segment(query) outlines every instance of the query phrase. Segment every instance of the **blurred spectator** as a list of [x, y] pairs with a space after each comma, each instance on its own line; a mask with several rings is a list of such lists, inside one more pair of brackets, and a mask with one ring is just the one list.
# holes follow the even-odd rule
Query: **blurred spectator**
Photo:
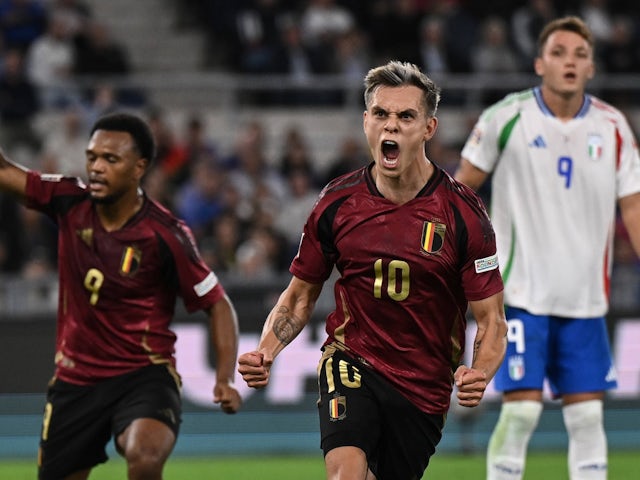
[[638, 34], [636, 26], [628, 16], [616, 16], [613, 20], [611, 26], [611, 32], [608, 41], [603, 44], [601, 48], [602, 54], [601, 64], [606, 72], [613, 73], [635, 73], [640, 72], [640, 47], [638, 44]]
[[16, 48], [24, 52], [28, 49], [33, 42], [44, 33], [46, 22], [46, 9], [40, 0], [4, 0], [0, 2], [0, 25], [4, 45], [8, 48]]
[[[508, 42], [508, 32], [507, 27], [503, 20], [497, 17], [487, 17], [482, 24], [481, 35], [479, 41], [472, 49], [473, 71], [477, 73], [496, 74], [502, 74], [515, 73], [519, 71], [519, 64], [517, 56], [511, 48]], [[509, 92], [509, 89], [492, 88], [492, 89], [487, 88], [482, 93], [482, 102], [485, 104], [491, 104], [499, 100]]]
[[148, 122], [156, 141], [156, 160], [153, 168], [160, 168], [164, 172], [170, 194], [174, 193], [177, 185], [175, 176], [187, 161], [187, 153], [178, 140], [172, 125], [169, 124], [164, 111], [157, 107], [152, 107], [147, 110]]
[[[341, 37], [335, 39], [336, 44], [325, 48], [318, 48], [303, 41], [301, 26], [298, 18], [293, 15], [287, 15], [281, 25], [281, 40], [275, 52], [274, 63], [275, 73], [288, 75], [297, 84], [293, 89], [288, 85], [270, 95], [275, 103], [283, 105], [325, 105], [337, 102], [335, 93], [327, 90], [309, 90], [305, 84], [314, 74], [339, 73], [343, 66], [342, 62], [350, 60], [339, 57], [339, 54], [346, 54], [345, 45], [340, 45]], [[361, 60], [363, 52], [359, 51], [356, 56], [357, 61]]]
[[338, 37], [345, 34], [356, 27], [354, 16], [345, 8], [340, 5], [334, 0], [309, 0], [303, 9], [300, 21], [303, 42], [312, 53], [313, 57], [317, 59], [324, 59], [322, 63], [318, 62], [318, 66], [324, 68], [317, 73], [332, 73], [335, 67], [335, 51], [336, 41]]
[[117, 98], [117, 94], [112, 85], [108, 83], [100, 82], [94, 86], [84, 100], [82, 106], [84, 111], [85, 123], [89, 128], [102, 116], [119, 110], [124, 107], [119, 102]]
[[319, 190], [314, 186], [312, 177], [309, 170], [303, 167], [298, 167], [290, 171], [287, 177], [288, 183], [288, 192], [287, 199], [279, 210], [274, 220], [273, 224], [276, 231], [282, 236], [286, 243], [286, 250], [289, 261], [293, 260], [298, 248], [303, 227], [312, 208], [318, 198]]
[[310, 45], [317, 47], [323, 46], [331, 46], [336, 36], [347, 32], [355, 26], [355, 21], [353, 15], [349, 11], [338, 4], [336, 0], [309, 0], [303, 10], [301, 20], [302, 30], [305, 42]]
[[23, 224], [25, 228], [25, 249], [27, 253], [22, 269], [22, 276], [29, 279], [42, 278], [51, 275], [57, 270], [57, 228], [53, 221], [47, 217], [32, 209], [31, 210], [21, 205], [19, 209], [21, 214]]
[[610, 41], [612, 37], [614, 20], [611, 14], [606, 0], [583, 0], [577, 9], [577, 14], [582, 17], [592, 31], [594, 38], [594, 61], [598, 70], [603, 70], [603, 62], [606, 46]]
[[158, 143], [156, 165], [163, 171], [168, 190], [174, 193], [193, 177], [192, 169], [196, 163], [203, 159], [207, 159], [214, 163], [221, 164], [215, 144], [207, 136], [205, 121], [201, 114], [193, 113], [186, 117], [182, 139], [167, 122], [163, 112], [157, 109], [150, 110], [151, 126]]
[[604, 43], [608, 42], [611, 36], [613, 28], [613, 20], [607, 4], [607, 0], [583, 0], [579, 12], [580, 15], [590, 28], [594, 36], [596, 43], [596, 47], [600, 43]]
[[192, 174], [186, 182], [175, 192], [174, 205], [178, 214], [189, 226], [192, 230], [196, 239], [201, 239], [211, 227], [216, 219], [225, 209], [223, 202], [222, 187], [225, 181], [225, 173], [218, 167], [215, 157], [204, 155], [194, 162]]
[[[616, 16], [613, 21], [610, 40], [599, 49], [602, 53], [601, 66], [604, 71], [614, 74], [631, 74], [640, 72], [640, 47], [638, 41], [637, 25], [627, 16]], [[618, 106], [631, 105], [637, 105], [640, 98], [640, 94], [637, 89], [609, 88], [605, 85], [601, 94], [609, 102]]]
[[201, 253], [205, 261], [214, 271], [226, 273], [236, 271], [237, 267], [236, 253], [239, 245], [242, 240], [242, 226], [240, 221], [236, 215], [231, 212], [225, 212], [216, 219], [213, 226], [211, 236], [205, 236], [201, 241]]
[[481, 28], [481, 35], [478, 43], [472, 48], [473, 72], [490, 73], [510, 73], [517, 72], [519, 68], [517, 57], [511, 48], [508, 42], [508, 31], [507, 26], [503, 20], [497, 17], [487, 17], [483, 22]]
[[80, 75], [124, 75], [131, 71], [127, 50], [118, 42], [113, 39], [108, 28], [104, 23], [97, 21], [89, 21], [81, 34], [75, 37], [75, 51], [73, 67], [74, 73]]
[[73, 70], [74, 50], [69, 28], [63, 17], [52, 15], [48, 19], [46, 32], [32, 43], [27, 53], [27, 72], [30, 80], [38, 89], [43, 107], [47, 109], [62, 108], [70, 104], [79, 104], [79, 95], [71, 77]]
[[445, 40], [447, 55], [449, 69], [451, 73], [468, 73], [472, 71], [471, 56], [471, 46], [476, 43], [478, 36], [478, 22], [466, 9], [462, 7], [460, 0], [444, 0], [436, 2], [434, 14], [443, 18], [444, 24]]
[[54, 15], [62, 19], [67, 25], [71, 36], [74, 37], [83, 33], [92, 17], [92, 11], [89, 5], [85, 2], [81, 0], [47, 0], [47, 10], [50, 15]]
[[20, 211], [20, 205], [12, 198], [5, 194], [0, 193], [0, 274], [16, 273], [20, 272], [24, 263], [27, 253], [27, 246], [21, 212]]
[[0, 144], [10, 155], [15, 148], [23, 146], [34, 152], [38, 151], [41, 145], [40, 137], [33, 127], [34, 120], [40, 108], [37, 90], [27, 77], [24, 69], [23, 54], [17, 49], [10, 49], [5, 55], [4, 69], [0, 75]]
[[260, 220], [263, 214], [267, 216], [275, 214], [283, 199], [286, 188], [282, 177], [274, 166], [268, 161], [266, 153], [266, 139], [263, 125], [257, 121], [251, 121], [239, 133], [231, 157], [226, 160], [225, 164], [233, 167], [229, 174], [229, 181], [240, 197], [243, 205], [242, 213], [247, 214], [256, 221]]
[[430, 75], [448, 73], [450, 69], [448, 64], [449, 62], [444, 29], [444, 23], [441, 17], [428, 15], [423, 18], [420, 28], [420, 34], [418, 43], [420, 51], [420, 66]]
[[357, 28], [353, 28], [337, 37], [335, 51], [336, 73], [343, 74], [354, 82], [360, 84], [372, 64], [370, 50], [368, 40], [363, 31]]
[[235, 57], [238, 63], [237, 67], [239, 71], [246, 73], [262, 74], [276, 72], [276, 54], [280, 41], [280, 30], [284, 12], [280, 5], [280, 0], [250, 0], [246, 8], [239, 9], [235, 20], [236, 32], [236, 52]]
[[353, 171], [365, 165], [369, 162], [369, 157], [362, 143], [358, 138], [351, 136], [347, 136], [342, 141], [336, 158], [330, 162], [330, 166], [325, 175], [324, 179], [321, 183], [325, 185], [335, 178], [342, 175]]
[[209, 67], [226, 70], [237, 70], [237, 37], [236, 20], [238, 12], [243, 6], [243, 2], [224, 0], [188, 0], [193, 4], [191, 8], [196, 8], [196, 15], [200, 20], [202, 29], [205, 33], [205, 64]]
[[[369, 29], [369, 34], [376, 57], [375, 62], [380, 63], [385, 63], [390, 60], [406, 61], [418, 64], [420, 63], [420, 53], [419, 44], [421, 17], [414, 0], [397, 0], [387, 1], [376, 1], [373, 10], [373, 14], [370, 20]], [[384, 32], [383, 36], [379, 32]]]
[[303, 130], [298, 126], [291, 126], [285, 132], [281, 158], [279, 164], [279, 173], [284, 179], [288, 179], [289, 175], [293, 172], [299, 170], [303, 170], [307, 172], [312, 183], [312, 186], [317, 186], [319, 182], [317, 180], [315, 174], [314, 166], [309, 147], [304, 135]]
[[556, 12], [553, 2], [550, 0], [528, 0], [526, 4], [515, 10], [511, 18], [511, 32], [521, 67], [525, 71], [533, 71], [533, 63], [534, 59], [537, 54], [537, 38], [543, 26], [557, 16], [558, 12]]
[[170, 210], [175, 211], [174, 204], [174, 195], [169, 190], [165, 172], [159, 168], [152, 168], [144, 176], [142, 185], [145, 193], [151, 198], [157, 201]]
[[[73, 70], [76, 75], [100, 77], [102, 81], [109, 80], [109, 76], [121, 82], [116, 88], [112, 87], [118, 102], [126, 106], [137, 107], [144, 105], [146, 98], [143, 89], [130, 85], [122, 83], [131, 71], [131, 67], [128, 51], [123, 44], [113, 38], [109, 29], [104, 23], [97, 21], [89, 21], [82, 34], [74, 36], [74, 61]], [[88, 84], [85, 80], [84, 88], [85, 96], [91, 97], [95, 95], [94, 87], [95, 79]]]
[[48, 129], [44, 134], [41, 170], [48, 172], [61, 173], [70, 176], [86, 177], [85, 158], [83, 153], [86, 149], [88, 138], [88, 131], [81, 109], [76, 106], [68, 106], [61, 114], [61, 121], [56, 123], [55, 128]]
[[221, 163], [218, 157], [218, 152], [213, 140], [208, 137], [205, 119], [201, 114], [193, 113], [187, 117], [185, 126], [184, 137], [181, 143], [185, 153], [185, 161], [172, 173], [173, 183], [178, 186], [183, 184], [193, 175], [191, 171], [193, 165], [201, 158], [209, 158], [218, 164]]
[[438, 166], [452, 175], [456, 172], [460, 158], [460, 153], [463, 145], [450, 145], [442, 141], [442, 136], [436, 133], [426, 147], [426, 152], [429, 159], [436, 159]]
[[293, 79], [300, 80], [306, 80], [316, 69], [311, 54], [302, 41], [302, 37], [299, 23], [294, 16], [289, 16], [283, 19], [280, 32], [281, 40], [276, 46], [274, 53], [274, 72], [281, 74], [289, 74]]
[[286, 252], [283, 256], [283, 247], [284, 243], [271, 228], [259, 226], [252, 226], [246, 238], [238, 247], [236, 254], [236, 273], [242, 278], [256, 280], [268, 280], [274, 278], [283, 271], [284, 265], [287, 257]]

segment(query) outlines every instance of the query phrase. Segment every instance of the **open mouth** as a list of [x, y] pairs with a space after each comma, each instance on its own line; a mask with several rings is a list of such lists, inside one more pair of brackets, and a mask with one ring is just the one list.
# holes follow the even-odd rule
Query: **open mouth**
[[383, 156], [383, 162], [386, 167], [391, 167], [396, 166], [400, 151], [399, 145], [396, 142], [388, 140], [382, 141], [381, 149]]

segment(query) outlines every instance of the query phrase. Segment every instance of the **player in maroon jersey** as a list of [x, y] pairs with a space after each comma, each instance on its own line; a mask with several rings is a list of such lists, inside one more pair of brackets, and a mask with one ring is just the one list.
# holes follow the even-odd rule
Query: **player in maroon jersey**
[[177, 296], [181, 296], [188, 311], [205, 310], [209, 316], [213, 343], [217, 356], [217, 370], [212, 399], [227, 413], [236, 413], [242, 400], [233, 385], [237, 354], [238, 332], [235, 309], [215, 275], [201, 259], [188, 227], [163, 207], [146, 196], [139, 185], [155, 153], [154, 139], [146, 123], [134, 115], [118, 113], [100, 118], [93, 127], [86, 152], [88, 185], [77, 179], [25, 170], [0, 154], [0, 189], [14, 195], [29, 207], [41, 211], [55, 221], [59, 230], [59, 273], [60, 287], [54, 376], [49, 385], [39, 452], [39, 479], [86, 480], [92, 467], [107, 460], [105, 446], [113, 434], [117, 450], [127, 459], [129, 479], [161, 479], [164, 464], [176, 441], [181, 417], [180, 378], [175, 369], [174, 347], [176, 338], [170, 327]]
[[[304, 227], [299, 250], [290, 268], [293, 277], [268, 317], [257, 350], [239, 356], [239, 371], [250, 387], [266, 387], [272, 363], [280, 351], [295, 338], [310, 319], [317, 298], [335, 266], [340, 275], [334, 286], [336, 307], [326, 320], [327, 335], [319, 367], [321, 444], [329, 479], [405, 480], [421, 478], [440, 439], [454, 381], [458, 389], [458, 402], [465, 407], [477, 406], [505, 353], [506, 331], [502, 299], [503, 284], [498, 269], [494, 232], [482, 203], [470, 189], [457, 182], [425, 156], [425, 144], [436, 133], [439, 88], [414, 65], [394, 61], [370, 71], [365, 79], [364, 129], [373, 161], [370, 165], [332, 181], [323, 190]], [[468, 304], [478, 324], [471, 367], [461, 365]]]

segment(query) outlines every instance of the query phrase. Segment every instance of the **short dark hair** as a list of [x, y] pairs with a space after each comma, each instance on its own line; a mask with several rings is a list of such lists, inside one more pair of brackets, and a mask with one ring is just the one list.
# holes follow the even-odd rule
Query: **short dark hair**
[[369, 107], [372, 95], [377, 88], [381, 86], [395, 86], [410, 85], [418, 87], [423, 93], [423, 100], [427, 116], [431, 117], [435, 116], [440, 98], [440, 88], [425, 74], [414, 64], [407, 62], [402, 62], [393, 60], [384, 65], [369, 70], [364, 80], [364, 99], [366, 107]]
[[556, 19], [546, 24], [540, 33], [537, 42], [538, 56], [542, 56], [543, 50], [549, 36], [557, 31], [567, 31], [575, 33], [581, 36], [589, 45], [593, 50], [595, 42], [593, 34], [584, 20], [576, 16], [568, 16]]
[[142, 158], [148, 159], [149, 164], [155, 159], [156, 149], [155, 139], [151, 130], [147, 123], [141, 118], [135, 115], [128, 113], [116, 112], [101, 117], [96, 121], [91, 130], [90, 135], [99, 130], [126, 132], [130, 134], [134, 141], [134, 146]]

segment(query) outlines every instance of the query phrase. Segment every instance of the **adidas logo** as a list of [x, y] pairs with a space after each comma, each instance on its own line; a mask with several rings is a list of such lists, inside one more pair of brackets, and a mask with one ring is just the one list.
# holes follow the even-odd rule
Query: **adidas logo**
[[529, 143], [529, 147], [540, 148], [545, 148], [547, 147], [546, 143], [540, 134], [533, 141]]

